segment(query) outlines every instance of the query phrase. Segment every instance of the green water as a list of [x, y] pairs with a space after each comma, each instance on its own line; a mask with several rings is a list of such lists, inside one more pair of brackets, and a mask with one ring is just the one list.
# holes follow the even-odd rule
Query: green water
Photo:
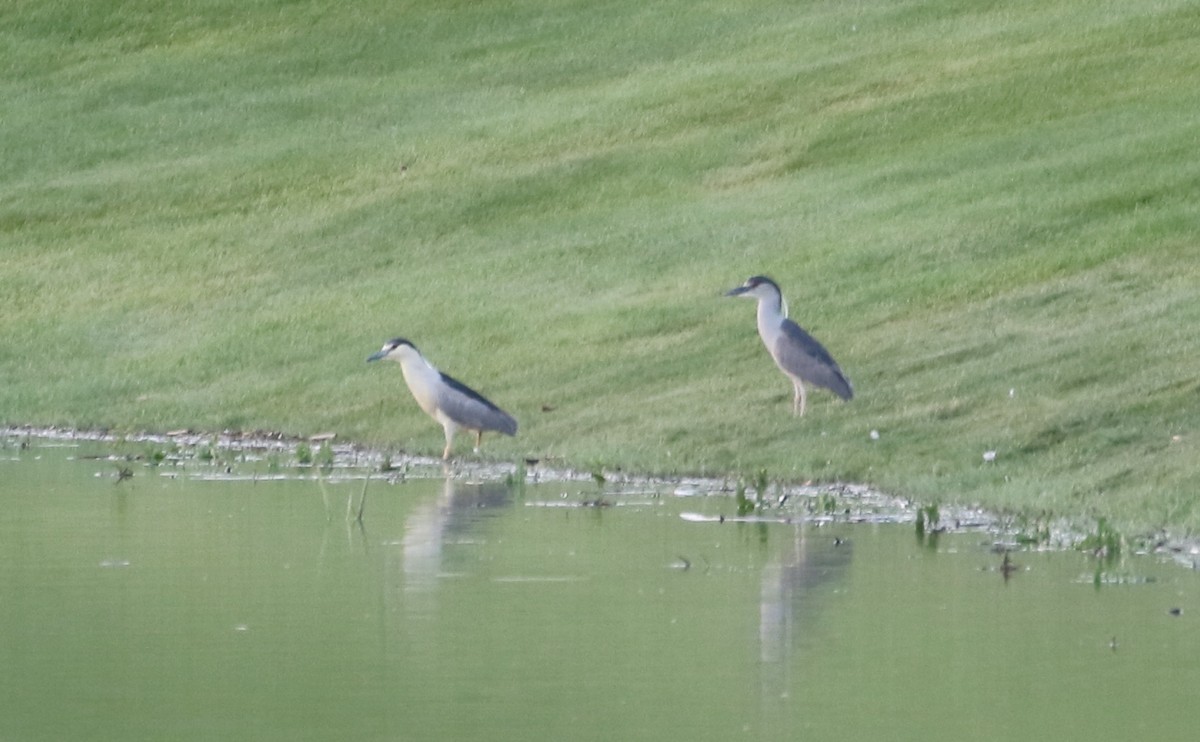
[[943, 536], [935, 546], [919, 543], [911, 526], [803, 525], [696, 522], [680, 514], [732, 514], [731, 498], [636, 494], [606, 494], [610, 507], [579, 507], [599, 492], [593, 484], [509, 487], [433, 479], [369, 483], [362, 526], [345, 516], [364, 488], [362, 481], [234, 481], [215, 466], [130, 466], [133, 478], [117, 482], [117, 463], [79, 458], [93, 449], [35, 444], [29, 450], [0, 449], [0, 740], [1012, 740], [1194, 740], [1200, 671], [1198, 574], [1178, 565], [1131, 555], [1103, 568], [1096, 586], [1097, 561], [1078, 553], [1017, 553], [1018, 571], [1005, 581], [987, 533]]

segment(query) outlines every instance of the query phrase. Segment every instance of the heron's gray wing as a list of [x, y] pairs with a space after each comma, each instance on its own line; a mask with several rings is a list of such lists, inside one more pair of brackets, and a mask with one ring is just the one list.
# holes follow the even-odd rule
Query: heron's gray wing
[[516, 434], [518, 425], [514, 418], [477, 392], [451, 376], [441, 373], [444, 384], [438, 395], [438, 406], [448, 416], [462, 427], [483, 431], [487, 430], [496, 431], [512, 436]]
[[843, 399], [849, 400], [853, 395], [852, 386], [827, 350], [812, 336], [793, 321], [785, 319], [782, 326], [783, 332], [776, 344], [775, 354], [778, 362], [784, 370], [811, 384], [827, 388]]

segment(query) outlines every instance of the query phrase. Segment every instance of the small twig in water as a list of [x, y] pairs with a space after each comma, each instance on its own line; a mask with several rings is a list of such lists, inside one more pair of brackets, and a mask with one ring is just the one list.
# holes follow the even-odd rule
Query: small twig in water
[[368, 474], [364, 481], [356, 518], [356, 522], [361, 526], [363, 525], [363, 521], [367, 489], [370, 479], [370, 475]]
[[322, 478], [318, 476], [316, 480], [321, 493], [327, 517], [327, 521], [332, 521], [332, 516], [330, 512], [330, 506], [327, 489]]

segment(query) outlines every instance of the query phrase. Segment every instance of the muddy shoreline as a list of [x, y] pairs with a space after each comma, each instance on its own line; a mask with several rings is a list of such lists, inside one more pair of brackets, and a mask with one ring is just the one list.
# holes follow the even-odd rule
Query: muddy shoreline
[[[650, 492], [680, 496], [735, 495], [739, 485], [737, 477], [658, 476], [633, 474], [618, 470], [581, 470], [533, 459], [516, 462], [475, 460], [469, 455], [458, 456], [447, 463], [438, 458], [385, 451], [350, 442], [338, 441], [334, 434], [318, 434], [304, 438], [267, 431], [227, 431], [212, 433], [182, 430], [165, 433], [116, 433], [106, 430], [77, 430], [53, 427], [11, 426], [0, 428], [0, 437], [9, 441], [25, 439], [64, 442], [91, 442], [111, 444], [144, 444], [151, 447], [175, 447], [182, 453], [180, 459], [195, 459], [197, 450], [208, 449], [262, 456], [273, 453], [291, 458], [293, 465], [304, 447], [313, 452], [326, 447], [331, 455], [324, 463], [330, 477], [360, 477], [368, 470], [383, 479], [397, 481], [407, 478], [453, 478], [483, 481], [506, 481], [522, 473], [529, 484], [576, 483], [586, 485], [589, 490], [618, 495]], [[893, 497], [864, 485], [841, 483], [799, 485], [771, 482], [766, 495], [773, 501], [802, 500], [828, 495], [874, 510], [894, 512], [896, 522], [916, 521], [918, 506], [909, 500]], [[949, 513], [966, 528], [988, 528], [997, 524], [981, 510], [962, 508]], [[758, 496], [751, 485], [747, 493]]]
[[[331, 479], [377, 479], [395, 484], [408, 479], [454, 478], [469, 481], [500, 481], [540, 485], [557, 484], [577, 486], [578, 506], [618, 505], [622, 496], [641, 495], [692, 497], [718, 496], [735, 497], [739, 491], [756, 503], [759, 499], [752, 485], [735, 477], [655, 476], [608, 470], [586, 471], [530, 459], [518, 462], [478, 461], [464, 455], [447, 463], [432, 457], [385, 451], [345, 441], [330, 433], [301, 437], [270, 431], [223, 431], [218, 433], [178, 430], [165, 433], [117, 433], [107, 430], [78, 430], [47, 426], [0, 426], [0, 441], [6, 446], [32, 446], [34, 441], [123, 445], [133, 444], [175, 452], [172, 464], [210, 461], [216, 451], [251, 461], [284, 456], [291, 471], [311, 470], [310, 476]], [[813, 523], [917, 524], [929, 517], [929, 506], [853, 483], [799, 484], [769, 482], [763, 503], [751, 512], [697, 522]], [[940, 505], [930, 533], [980, 532], [987, 535], [997, 551], [1029, 549], [1077, 549], [1086, 545], [1092, 525], [1062, 517], [1040, 525], [1041, 536], [1033, 541], [1013, 519], [975, 507]], [[1159, 533], [1125, 538], [1128, 553], [1158, 555], [1191, 569], [1200, 569], [1200, 539]], [[313, 451], [321, 452], [322, 460], [312, 461]], [[145, 457], [124, 455], [134, 461]]]

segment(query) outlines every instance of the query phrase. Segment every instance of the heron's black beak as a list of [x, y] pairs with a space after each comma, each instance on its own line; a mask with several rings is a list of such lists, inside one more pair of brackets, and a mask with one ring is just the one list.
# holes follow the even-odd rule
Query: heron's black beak
[[367, 358], [366, 361], [369, 362], [376, 361], [386, 357], [388, 352], [385, 350], [380, 350]]
[[741, 295], [749, 290], [746, 286], [743, 285], [730, 290], [726, 292], [724, 296], [728, 297]]

